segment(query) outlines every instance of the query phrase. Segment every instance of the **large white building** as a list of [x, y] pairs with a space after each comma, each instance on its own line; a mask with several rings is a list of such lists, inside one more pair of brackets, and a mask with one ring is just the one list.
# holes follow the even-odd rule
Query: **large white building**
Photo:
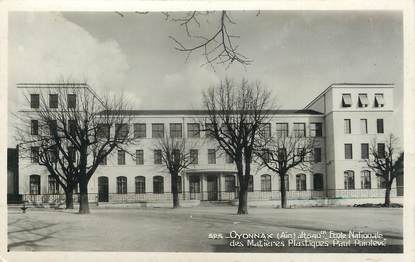
[[[393, 133], [393, 84], [333, 84], [308, 104], [305, 108], [297, 110], [273, 110], [269, 124], [271, 135], [282, 132], [300, 132], [307, 136], [313, 136], [318, 141], [311, 170], [306, 172], [301, 170], [291, 170], [287, 182], [289, 203], [300, 205], [312, 204], [349, 203], [380, 201], [384, 194], [383, 184], [366, 165], [365, 159], [369, 157], [369, 146], [375, 138], [381, 149], [388, 134]], [[224, 201], [237, 200], [238, 183], [234, 164], [217, 150], [215, 140], [206, 138], [199, 125], [197, 119], [204, 116], [206, 112], [199, 110], [132, 110], [127, 112], [135, 118], [129, 130], [139, 139], [139, 143], [128, 150], [135, 153], [134, 159], [123, 151], [114, 151], [97, 170], [89, 184], [90, 200], [98, 202], [139, 202], [156, 203], [171, 200], [170, 175], [161, 163], [160, 154], [154, 147], [158, 137], [166, 135], [186, 138], [196, 146], [190, 150], [196, 161], [180, 175], [180, 197], [182, 201], [193, 200]], [[61, 201], [64, 196], [46, 170], [29, 159], [21, 158], [19, 162], [19, 191], [27, 201], [48, 202]], [[254, 163], [248, 196], [250, 203], [278, 205], [280, 197], [278, 176], [265, 168], [260, 169]], [[53, 94], [55, 88], [63, 88], [56, 85], [34, 84], [22, 84], [17, 86], [23, 93], [30, 94], [30, 102], [22, 98], [20, 113], [31, 114], [38, 105], [39, 95], [33, 92], [44, 89], [52, 100], [58, 99]], [[80, 84], [78, 88], [83, 88], [87, 92], [93, 92], [88, 86]], [[394, 183], [391, 196], [396, 197], [396, 184]], [[48, 104], [59, 107], [54, 100]]]

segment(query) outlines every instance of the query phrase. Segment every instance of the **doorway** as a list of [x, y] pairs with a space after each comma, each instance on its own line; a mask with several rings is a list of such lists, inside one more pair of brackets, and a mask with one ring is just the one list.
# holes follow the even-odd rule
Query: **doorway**
[[209, 175], [211, 176], [207, 176], [207, 193], [208, 201], [214, 201], [218, 200], [218, 177], [213, 175]]
[[102, 176], [103, 177], [98, 177], [98, 202], [108, 202], [108, 177]]

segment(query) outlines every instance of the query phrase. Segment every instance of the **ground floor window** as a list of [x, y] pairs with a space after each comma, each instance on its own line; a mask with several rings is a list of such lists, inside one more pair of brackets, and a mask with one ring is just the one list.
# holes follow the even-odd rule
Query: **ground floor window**
[[135, 179], [135, 190], [136, 194], [142, 194], [146, 192], [145, 187], [145, 177], [143, 176], [136, 176]]
[[366, 170], [362, 171], [361, 172], [361, 188], [364, 189], [371, 189], [371, 178], [370, 171]]
[[196, 175], [193, 175], [189, 177], [189, 187], [190, 193], [200, 193], [200, 177]]
[[40, 194], [40, 176], [38, 175], [32, 175], [29, 177], [30, 183], [30, 190], [29, 188], [30, 194]]
[[248, 185], [248, 192], [253, 192], [254, 190], [254, 185], [253, 176], [251, 175], [249, 176]]
[[261, 191], [266, 192], [272, 191], [271, 190], [271, 176], [266, 174], [262, 175], [261, 176]]
[[324, 184], [323, 178], [323, 174], [318, 173], [313, 175], [313, 189], [319, 191], [323, 190]]
[[59, 185], [56, 179], [56, 178], [51, 175], [49, 175], [48, 178], [48, 193], [51, 194], [59, 194]]
[[304, 174], [297, 174], [296, 177], [296, 190], [299, 191], [305, 191], [306, 189], [306, 175]]
[[179, 176], [177, 178], [177, 187], [178, 193], [182, 193], [182, 178], [183, 177]]
[[344, 172], [344, 188], [347, 189], [355, 189], [354, 171], [349, 170]]
[[235, 176], [233, 175], [226, 175], [225, 178], [225, 191], [228, 192], [234, 192], [235, 190]]
[[153, 193], [159, 194], [164, 193], [164, 180], [162, 176], [154, 176], [153, 179]]
[[381, 176], [377, 176], [377, 180], [378, 188], [383, 189], [385, 189], [387, 185], [387, 181]]
[[127, 192], [127, 178], [123, 176], [119, 176], [121, 177], [117, 177], [117, 194], [126, 194]]

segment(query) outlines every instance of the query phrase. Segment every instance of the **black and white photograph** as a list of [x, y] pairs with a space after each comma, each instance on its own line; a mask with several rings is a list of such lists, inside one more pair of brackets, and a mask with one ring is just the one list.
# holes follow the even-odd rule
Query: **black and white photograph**
[[278, 255], [283, 253], [320, 255], [329, 253], [379, 255], [398, 254], [403, 262], [407, 243], [404, 221], [408, 182], [407, 158], [413, 147], [406, 138], [406, 126], [411, 116], [404, 105], [404, 93], [410, 88], [405, 80], [405, 14], [401, 9], [334, 10], [259, 8], [210, 8], [193, 10], [178, 6], [179, 10], [114, 9], [106, 10], [8, 10], [7, 15], [7, 60], [5, 101], [7, 124], [2, 126], [7, 140], [7, 180], [6, 229], [7, 261], [13, 261], [13, 254], [29, 255], [52, 251], [79, 252], [113, 252], [139, 254], [153, 252], [187, 254], [231, 253], [243, 256], [264, 253]]

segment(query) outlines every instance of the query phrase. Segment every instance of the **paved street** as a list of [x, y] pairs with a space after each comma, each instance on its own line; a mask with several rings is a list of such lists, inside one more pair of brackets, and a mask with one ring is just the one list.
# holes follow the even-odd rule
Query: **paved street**
[[[9, 208], [8, 221], [9, 251], [136, 251], [201, 252], [401, 252], [403, 240], [402, 213], [402, 208], [354, 208], [350, 207], [281, 209], [269, 208], [250, 208], [248, 215], [236, 215], [236, 207], [225, 206], [182, 208], [176, 210], [167, 208], [144, 208], [112, 209], [93, 208], [90, 215], [80, 215], [73, 211], [29, 208], [25, 215], [18, 208]], [[229, 242], [237, 239], [225, 239], [226, 236], [245, 233], [271, 233], [275, 236], [284, 232], [289, 233], [319, 233], [330, 230], [338, 232], [360, 231], [382, 233], [387, 243], [386, 247], [311, 247], [245, 247], [231, 247]], [[210, 233], [217, 234], [218, 239], [209, 238]]]

